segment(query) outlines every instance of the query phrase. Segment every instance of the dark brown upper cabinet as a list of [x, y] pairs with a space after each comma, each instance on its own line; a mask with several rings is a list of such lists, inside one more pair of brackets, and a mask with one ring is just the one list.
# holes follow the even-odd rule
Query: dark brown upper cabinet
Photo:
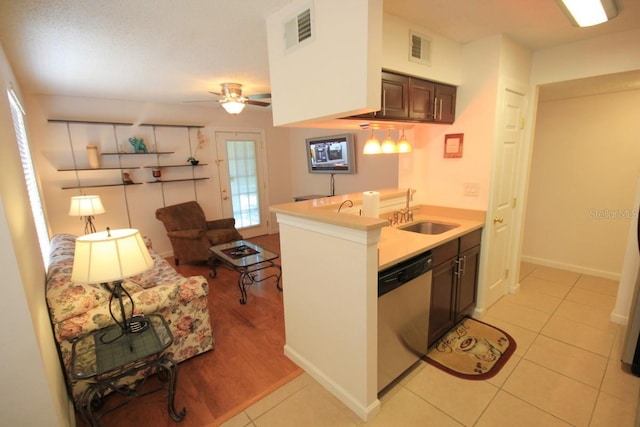
[[357, 118], [368, 118], [378, 120], [389, 120], [434, 123], [453, 123], [455, 118], [456, 87], [387, 71], [382, 71], [381, 100], [381, 111], [355, 116]]

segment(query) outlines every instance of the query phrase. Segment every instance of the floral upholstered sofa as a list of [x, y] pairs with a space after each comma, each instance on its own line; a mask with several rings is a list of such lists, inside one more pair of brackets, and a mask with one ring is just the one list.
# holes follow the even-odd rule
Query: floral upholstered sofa
[[[149, 240], [144, 239], [154, 263], [153, 268], [139, 275], [127, 279], [122, 283], [134, 301], [135, 313], [143, 315], [155, 313], [162, 315], [168, 323], [174, 338], [173, 344], [166, 350], [175, 361], [179, 362], [212, 349], [214, 345], [207, 300], [208, 290], [207, 280], [203, 276], [183, 277], [165, 260], [152, 249]], [[75, 339], [95, 330], [115, 324], [109, 312], [110, 292], [99, 284], [79, 284], [71, 282], [71, 277], [76, 237], [69, 234], [59, 234], [52, 237], [46, 284], [46, 298], [55, 338], [71, 394], [77, 407], [82, 393], [86, 388], [86, 383], [73, 380], [70, 374], [70, 367], [72, 344]], [[127, 385], [136, 381], [140, 376], [121, 380], [120, 385]]]

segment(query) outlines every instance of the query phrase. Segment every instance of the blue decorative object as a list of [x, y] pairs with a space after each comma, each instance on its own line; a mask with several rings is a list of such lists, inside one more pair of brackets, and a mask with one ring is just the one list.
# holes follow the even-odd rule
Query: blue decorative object
[[129, 142], [133, 147], [136, 153], [147, 153], [147, 149], [145, 144], [144, 143], [142, 138], [131, 137], [133, 138], [129, 138]]

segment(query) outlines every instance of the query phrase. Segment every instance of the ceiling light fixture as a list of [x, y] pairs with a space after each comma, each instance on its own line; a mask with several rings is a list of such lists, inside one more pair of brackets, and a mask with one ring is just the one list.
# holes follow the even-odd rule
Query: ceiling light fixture
[[381, 152], [381, 148], [379, 140], [375, 137], [373, 129], [372, 128], [371, 133], [371, 134], [368, 140], [367, 140], [363, 149], [363, 154], [380, 154]]
[[381, 145], [381, 152], [387, 154], [393, 153], [397, 153], [398, 152], [397, 147], [395, 142], [391, 137], [390, 129], [389, 131], [388, 129], [386, 138], [383, 141]]
[[406, 139], [404, 129], [403, 129], [401, 134], [400, 139], [397, 144], [397, 152], [400, 153], [407, 153], [412, 151], [412, 148], [408, 140]]
[[556, 0], [568, 16], [574, 25], [581, 27], [586, 27], [601, 24], [617, 16], [618, 12], [617, 8], [613, 0]]
[[246, 104], [240, 101], [230, 100], [229, 101], [223, 102], [221, 104], [223, 108], [224, 108], [226, 112], [233, 115], [238, 114], [243, 111], [244, 108]]

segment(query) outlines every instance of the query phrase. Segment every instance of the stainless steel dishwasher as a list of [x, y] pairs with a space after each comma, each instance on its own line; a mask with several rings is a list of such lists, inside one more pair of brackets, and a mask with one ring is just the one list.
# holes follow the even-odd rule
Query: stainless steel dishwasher
[[428, 251], [380, 272], [378, 284], [378, 393], [426, 354], [428, 343], [428, 329], [432, 274], [431, 270], [433, 261], [431, 252]]

